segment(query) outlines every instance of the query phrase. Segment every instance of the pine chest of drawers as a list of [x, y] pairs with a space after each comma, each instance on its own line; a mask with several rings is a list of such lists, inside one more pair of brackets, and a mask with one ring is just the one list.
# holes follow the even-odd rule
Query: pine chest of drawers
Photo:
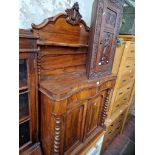
[[126, 36], [120, 35], [120, 38], [123, 38], [124, 40], [123, 44], [117, 47], [116, 53], [114, 61], [113, 70], [112, 69], [113, 74], [117, 75], [117, 78], [116, 83], [112, 97], [112, 99], [109, 111], [109, 118], [115, 111], [119, 110], [120, 106], [125, 105], [123, 104], [129, 105], [130, 98], [133, 90], [134, 82], [135, 77], [134, 79], [135, 62], [134, 53], [135, 53], [134, 46], [134, 37], [130, 35], [131, 36]]

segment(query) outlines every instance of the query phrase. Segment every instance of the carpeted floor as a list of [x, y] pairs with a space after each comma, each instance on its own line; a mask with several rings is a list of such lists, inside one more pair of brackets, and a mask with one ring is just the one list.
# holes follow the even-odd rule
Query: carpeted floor
[[135, 117], [133, 116], [131, 116], [126, 125], [122, 134], [118, 135], [112, 142], [108, 147], [104, 153], [103, 155], [135, 155]]

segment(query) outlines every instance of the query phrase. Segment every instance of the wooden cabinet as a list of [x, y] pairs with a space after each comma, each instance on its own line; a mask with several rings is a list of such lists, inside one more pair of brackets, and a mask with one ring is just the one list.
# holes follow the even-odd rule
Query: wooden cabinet
[[[135, 54], [134, 45], [134, 37], [130, 35], [131, 36], [127, 35], [120, 35], [120, 39], [121, 37], [124, 41], [123, 44], [117, 47], [116, 54], [114, 61], [114, 66], [113, 71], [114, 74], [118, 75], [118, 76], [114, 90], [114, 92], [112, 98], [111, 104], [109, 112], [109, 118], [115, 111], [119, 110], [120, 106], [125, 105], [123, 104], [129, 105], [129, 101], [133, 90], [134, 82], [134, 75], [135, 65], [134, 52]], [[118, 60], [120, 62], [119, 66], [115, 65], [116, 64], [118, 64]], [[121, 57], [119, 55], [120, 53]], [[121, 52], [120, 50], [121, 48]], [[117, 53], [118, 51], [118, 55]]]
[[37, 42], [38, 50], [38, 59], [37, 63], [39, 80], [39, 95], [41, 119], [40, 122], [40, 137], [44, 155], [59, 154], [69, 155], [72, 154], [81, 154], [86, 147], [88, 147], [102, 135], [105, 129], [105, 120], [107, 116], [107, 112], [109, 105], [110, 99], [115, 82], [116, 76], [110, 75], [103, 78], [100, 77], [93, 80], [89, 80], [86, 75], [86, 62], [88, 46], [89, 29], [85, 23], [81, 18], [79, 11], [79, 7], [76, 2], [71, 9], [67, 9], [65, 15], [64, 13], [47, 19], [42, 23], [38, 25], [32, 24], [32, 31], [33, 35], [39, 38]]
[[116, 82], [112, 96], [111, 102], [109, 107], [108, 116], [105, 123], [107, 129], [105, 132], [105, 137], [103, 141], [102, 149], [102, 153], [104, 152], [107, 146], [111, 143], [115, 136], [116, 136], [122, 132], [128, 116], [129, 112], [130, 106], [132, 102], [134, 94], [134, 60], [134, 52], [135, 54], [134, 45], [134, 36], [130, 35], [120, 35], [119, 37], [124, 40], [122, 44], [117, 47], [113, 67], [113, 71], [112, 69], [113, 74], [117, 75], [117, 79]]
[[[103, 134], [104, 130], [104, 123], [106, 116], [107, 108], [109, 104], [109, 97], [115, 82], [115, 77], [108, 77], [106, 82], [101, 83], [103, 90], [100, 92], [98, 92], [99, 86], [95, 86], [96, 91], [94, 91], [94, 94], [91, 94], [91, 87], [92, 83], [89, 80], [89, 85], [84, 88], [84, 90], [78, 90], [75, 94], [72, 90], [70, 95], [62, 99], [64, 100], [58, 100], [58, 98], [52, 98], [48, 91], [45, 91], [45, 85], [41, 85], [40, 92], [41, 90], [41, 140], [44, 152], [47, 155], [59, 153], [57, 154], [79, 154], [81, 150], [94, 140], [92, 139], [96, 136]], [[78, 82], [79, 85], [82, 80], [84, 83], [84, 77], [81, 77]], [[72, 97], [78, 100], [70, 102]], [[51, 85], [57, 81], [51, 80]], [[84, 95], [85, 89], [89, 95]], [[109, 81], [107, 80], [110, 78], [112, 79]], [[79, 96], [82, 98], [75, 98]], [[69, 86], [69, 81], [68, 84]]]
[[[36, 43], [36, 39], [31, 33], [31, 36], [29, 31], [20, 30], [20, 41], [19, 48], [20, 46], [19, 61], [19, 140], [20, 154], [30, 154], [34, 153], [41, 154], [39, 145], [38, 140], [38, 129], [37, 122], [38, 124], [37, 117], [37, 91], [36, 86], [37, 88], [37, 79], [36, 72], [37, 74], [36, 65], [36, 53], [33, 51], [37, 50], [34, 47]], [[29, 40], [28, 42], [27, 44], [27, 40]]]
[[[20, 82], [19, 87], [20, 85], [19, 98], [19, 137], [20, 141], [19, 142], [19, 146], [21, 147], [25, 145], [29, 145], [27, 144], [32, 142], [30, 141], [35, 141], [35, 124], [33, 124], [35, 117], [33, 113], [32, 115], [34, 108], [35, 110], [35, 104], [29, 104], [31, 103], [35, 103], [35, 88], [30, 81], [30, 80], [34, 83], [35, 83], [35, 79], [34, 64], [34, 54], [22, 53], [24, 54], [20, 54], [19, 67], [19, 78]], [[34, 133], [30, 135], [30, 130], [34, 131], [32, 132]]]
[[91, 25], [89, 41], [89, 50], [88, 48], [89, 54], [87, 64], [87, 74], [89, 78], [94, 78], [98, 76], [101, 76], [106, 75], [111, 73], [114, 55], [115, 54], [116, 42], [116, 37], [118, 34], [121, 22], [123, 5], [120, 0], [95, 0], [93, 5], [92, 14]]

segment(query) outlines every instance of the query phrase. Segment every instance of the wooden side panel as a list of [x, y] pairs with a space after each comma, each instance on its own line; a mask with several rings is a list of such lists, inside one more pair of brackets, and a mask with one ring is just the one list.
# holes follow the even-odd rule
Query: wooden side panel
[[115, 56], [113, 64], [112, 73], [117, 75], [117, 74], [119, 70], [120, 65], [122, 56], [123, 54], [124, 46], [126, 45], [120, 45], [122, 46], [117, 46], [116, 49]]
[[[64, 127], [65, 129], [64, 122], [64, 117], [65, 105], [65, 101], [59, 102], [54, 102], [48, 98], [48, 97], [41, 93], [41, 125], [40, 123], [41, 131], [41, 142], [43, 150], [43, 152], [45, 155], [58, 154], [63, 154], [64, 144]], [[60, 107], [63, 106], [63, 108]]]
[[51, 111], [50, 104], [51, 104], [46, 96], [42, 94], [40, 94], [41, 96], [40, 105], [41, 115], [40, 130], [41, 136], [40, 134], [41, 138], [41, 145], [43, 149], [43, 153], [47, 155], [50, 155], [51, 153], [51, 149], [53, 137], [52, 135], [54, 132], [55, 131], [51, 132], [51, 130], [54, 130], [54, 122], [51, 121], [51, 113], [50, 115]]

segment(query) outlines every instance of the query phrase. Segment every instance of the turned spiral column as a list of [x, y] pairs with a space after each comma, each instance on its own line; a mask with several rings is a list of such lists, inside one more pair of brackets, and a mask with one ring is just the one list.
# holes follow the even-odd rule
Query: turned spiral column
[[102, 106], [101, 120], [101, 125], [105, 130], [106, 128], [106, 127], [104, 123], [105, 123], [105, 120], [107, 116], [108, 107], [109, 103], [109, 99], [111, 91], [109, 88], [106, 93], [106, 96], [104, 102]]
[[60, 117], [56, 117], [55, 120], [54, 136], [53, 150], [53, 154], [56, 155], [60, 155], [61, 153], [61, 121], [62, 121]]

